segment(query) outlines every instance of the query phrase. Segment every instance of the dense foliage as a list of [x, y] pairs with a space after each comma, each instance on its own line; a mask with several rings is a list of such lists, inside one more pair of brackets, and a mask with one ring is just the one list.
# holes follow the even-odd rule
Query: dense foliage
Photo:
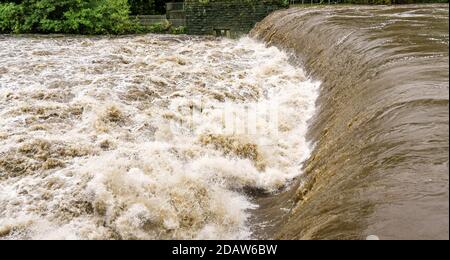
[[102, 34], [109, 33], [118, 34], [136, 31], [135, 23], [132, 22], [129, 17], [129, 5], [128, 0], [24, 0], [22, 1], [1, 1], [9, 3], [0, 3], [0, 32], [29, 33], [27, 32], [40, 33], [70, 33], [93, 34]]
[[158, 32], [180, 33], [184, 32], [184, 28], [174, 28], [166, 24], [156, 24], [148, 26], [142, 26], [129, 15], [144, 14], [165, 14], [165, 4], [168, 2], [182, 2], [182, 0], [0, 0], [0, 33], [62, 33], [85, 34], [118, 34], [142, 32]]

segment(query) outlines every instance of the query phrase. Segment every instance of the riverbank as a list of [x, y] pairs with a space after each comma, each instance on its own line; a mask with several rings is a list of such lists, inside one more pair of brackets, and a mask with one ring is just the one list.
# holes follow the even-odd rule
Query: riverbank
[[[252, 2], [230, 1], [214, 1], [202, 3], [195, 1], [190, 1], [180, 10], [176, 10], [166, 15], [169, 19], [159, 23], [151, 24], [144, 23], [135, 16], [130, 15], [130, 6], [127, 0], [79, 1], [75, 0], [56, 2], [49, 0], [41, 0], [37, 1], [24, 1], [19, 4], [12, 2], [4, 1], [0, 3], [0, 33], [11, 33], [15, 34], [32, 33], [50, 34], [55, 33], [90, 35], [112, 34], [117, 35], [150, 33], [179, 34], [187, 33], [192, 34], [206, 34], [220, 36], [231, 36], [238, 37], [248, 32], [254, 24], [264, 18], [271, 11], [286, 7], [283, 1], [273, 1], [256, 4]], [[332, 6], [348, 6], [354, 4], [389, 4], [395, 1], [390, 0], [376, 1], [344, 1]], [[305, 1], [305, 4], [295, 4], [290, 7], [311, 8], [328, 7], [326, 0], [319, 3]], [[447, 0], [423, 1], [410, 1], [406, 0], [401, 3], [416, 2], [441, 2]], [[173, 20], [173, 25], [167, 21]]]
[[130, 16], [130, 7], [127, 0], [77, 1], [61, 1], [40, 0], [38, 1], [24, 1], [19, 4], [10, 2], [4, 3], [0, 3], [0, 33], [15, 33], [13, 34], [34, 33], [48, 34], [57, 33], [91, 35], [113, 34], [118, 35], [128, 34], [157, 33], [180, 34], [185, 32], [185, 27], [173, 26], [169, 23], [157, 23], [149, 25], [140, 24], [138, 19]]

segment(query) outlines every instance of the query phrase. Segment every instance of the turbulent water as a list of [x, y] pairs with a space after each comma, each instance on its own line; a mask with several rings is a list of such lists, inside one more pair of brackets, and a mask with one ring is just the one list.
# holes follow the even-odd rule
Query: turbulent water
[[306, 141], [307, 121], [313, 115], [319, 84], [306, 79], [302, 70], [289, 64], [289, 56], [274, 47], [270, 48], [246, 37], [238, 41], [224, 39], [148, 35], [118, 38], [48, 37], [0, 37], [0, 238], [7, 239], [234, 239], [254, 238], [250, 214], [256, 207], [254, 194], [274, 194], [287, 186], [301, 173], [302, 163], [309, 155], [311, 145]]
[[[449, 30], [449, 10], [448, 5], [440, 5], [309, 8], [293, 8], [272, 14], [253, 30], [252, 35], [268, 43], [296, 53], [299, 62], [312, 77], [322, 81], [317, 114], [314, 118], [308, 137], [318, 143], [305, 166], [305, 172], [297, 189], [275, 198], [266, 199], [261, 202], [263, 217], [274, 221], [268, 233], [277, 238], [298, 239], [361, 239], [378, 237], [382, 239], [449, 239]], [[283, 204], [294, 205], [289, 214], [282, 214], [276, 207]]]
[[423, 6], [293, 8], [274, 13], [258, 24], [249, 37], [236, 40], [202, 37], [146, 35], [122, 37], [0, 36], [0, 239], [238, 239], [261, 238], [304, 239], [364, 239], [368, 237], [386, 239], [448, 239], [449, 100], [449, 44], [448, 5], [421, 5]]

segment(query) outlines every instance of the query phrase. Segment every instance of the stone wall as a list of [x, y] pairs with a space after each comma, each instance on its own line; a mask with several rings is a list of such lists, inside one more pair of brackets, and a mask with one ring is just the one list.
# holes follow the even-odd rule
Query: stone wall
[[184, 8], [184, 3], [180, 2], [173, 3], [166, 3], [166, 15], [140, 15], [134, 16], [138, 20], [141, 25], [150, 25], [160, 23], [170, 23], [174, 27], [186, 26], [186, 20]]
[[133, 16], [138, 20], [141, 25], [149, 25], [159, 23], [164, 23], [168, 22], [166, 16], [167, 15], [136, 15], [138, 16]]
[[188, 34], [205, 35], [213, 35], [233, 37], [248, 33], [252, 29], [256, 23], [260, 21], [272, 12], [283, 7], [282, 5], [263, 1], [233, 0], [213, 1], [185, 0], [186, 25]]
[[174, 3], [167, 3], [166, 6], [166, 14], [167, 18], [173, 26], [177, 27], [182, 26], [186, 26], [186, 19], [184, 7], [184, 3], [182, 2], [176, 2]]

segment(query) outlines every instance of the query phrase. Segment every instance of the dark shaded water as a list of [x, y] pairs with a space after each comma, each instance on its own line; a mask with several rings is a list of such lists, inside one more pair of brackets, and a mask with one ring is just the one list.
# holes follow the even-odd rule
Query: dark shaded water
[[[363, 239], [373, 234], [383, 239], [449, 239], [449, 70], [449, 5], [421, 5], [419, 6], [314, 8], [310, 9], [294, 8], [274, 13], [256, 26], [251, 35], [268, 43], [293, 52], [311, 76], [323, 82], [318, 103], [318, 112], [312, 123], [309, 137], [316, 142], [316, 147], [306, 165], [304, 177], [297, 188], [276, 198], [263, 199], [260, 215], [273, 224], [262, 232], [281, 239]], [[293, 208], [288, 214], [278, 211], [280, 205]]]

